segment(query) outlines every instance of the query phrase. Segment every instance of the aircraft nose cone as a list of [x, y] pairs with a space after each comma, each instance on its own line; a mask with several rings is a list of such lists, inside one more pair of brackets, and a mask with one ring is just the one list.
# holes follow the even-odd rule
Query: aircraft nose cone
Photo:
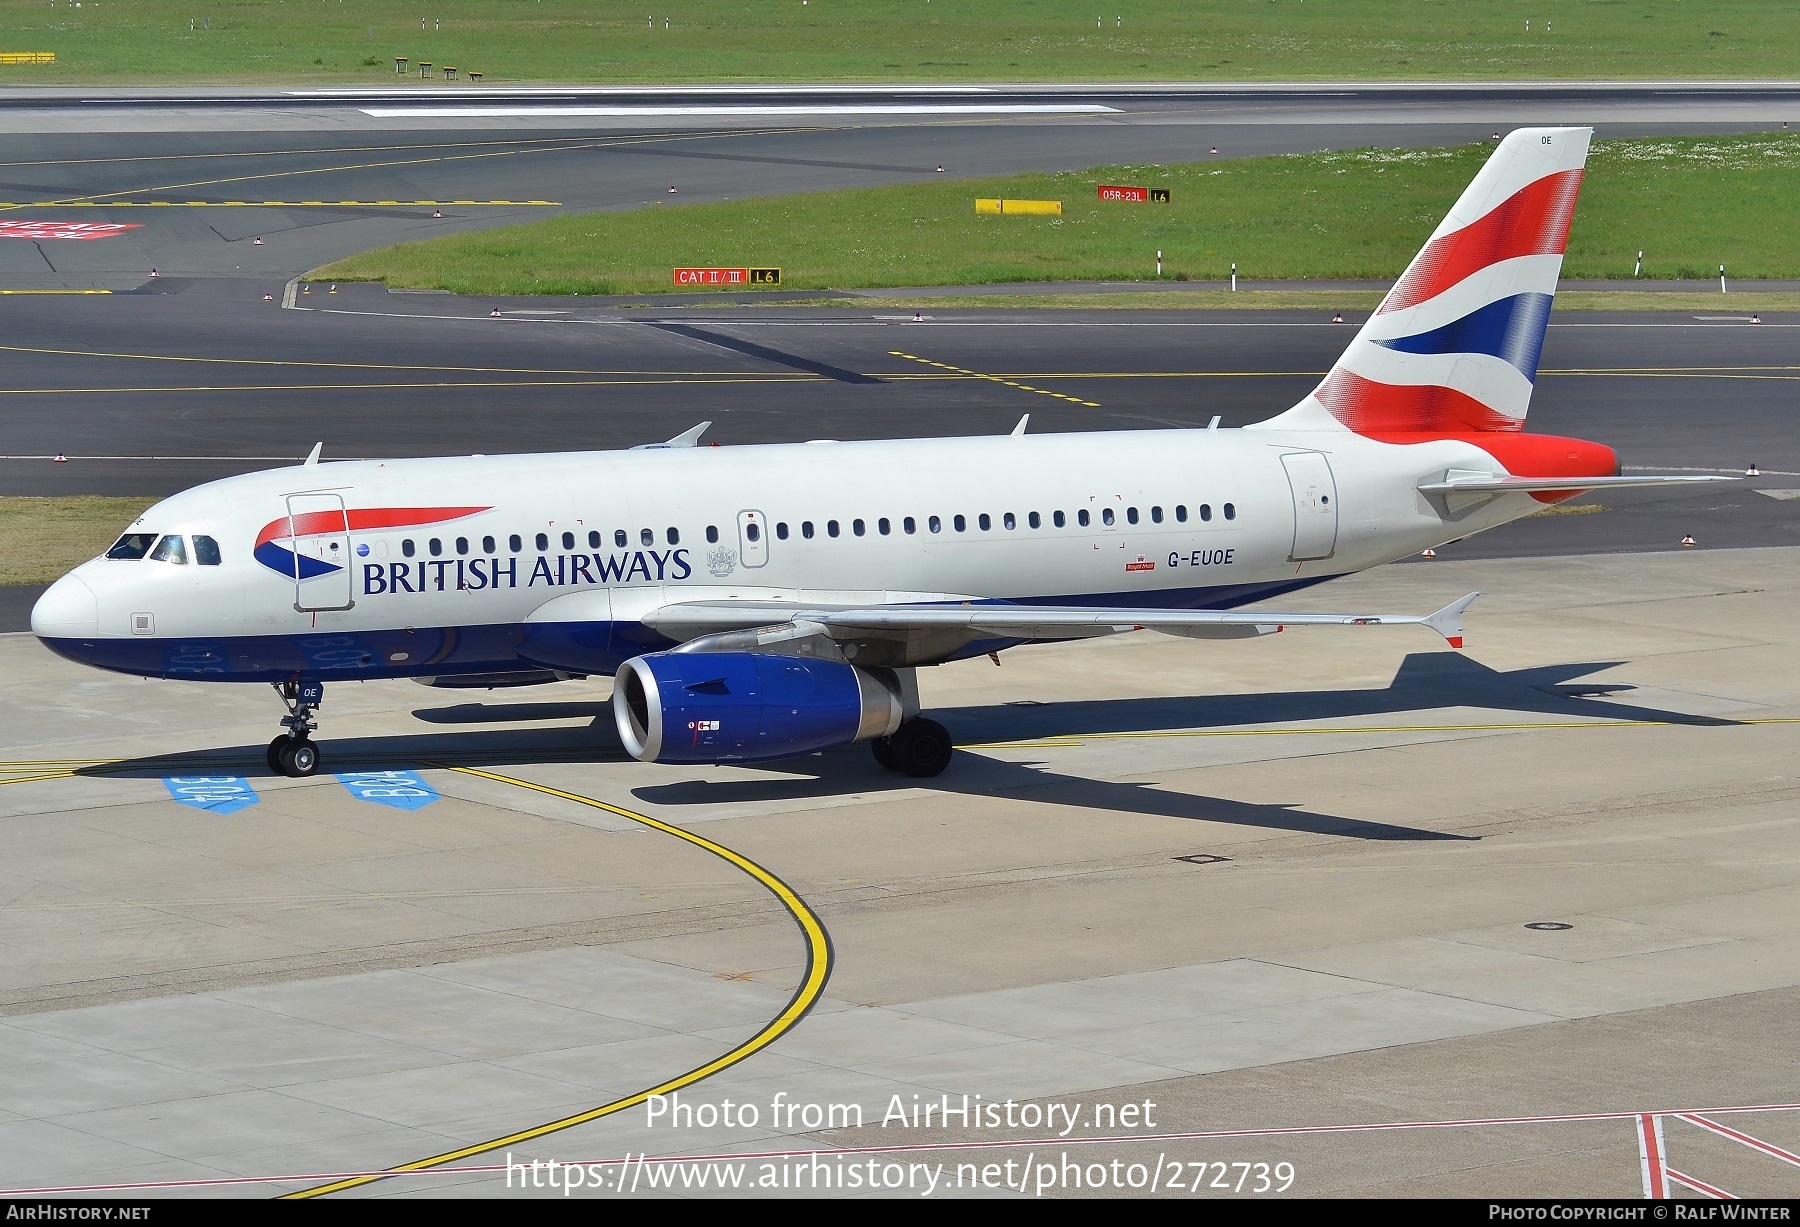
[[84, 581], [71, 575], [58, 580], [39, 599], [32, 610], [31, 627], [33, 633], [43, 638], [79, 638], [95, 636], [98, 625], [98, 603], [95, 593]]

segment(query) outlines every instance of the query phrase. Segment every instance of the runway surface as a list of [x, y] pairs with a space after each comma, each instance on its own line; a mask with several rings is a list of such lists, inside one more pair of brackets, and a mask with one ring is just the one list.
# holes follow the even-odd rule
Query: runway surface
[[[644, 1164], [646, 1156], [841, 1151], [832, 1162], [1138, 1162], [1291, 1164], [1296, 1194], [1633, 1195], [1664, 1186], [1793, 1197], [1800, 1126], [1794, 1065], [1793, 796], [1800, 452], [1789, 423], [1798, 318], [1749, 323], [1726, 306], [1706, 316], [1557, 316], [1546, 345], [1531, 427], [1610, 442], [1628, 467], [1763, 473], [1700, 493], [1608, 493], [1604, 512], [1536, 518], [1333, 586], [1333, 600], [1425, 609], [1480, 588], [1466, 655], [1380, 629], [1213, 646], [1135, 635], [926, 671], [925, 702], [968, 749], [931, 787], [901, 786], [859, 748], [753, 769], [661, 769], [622, 758], [601, 679], [512, 694], [445, 694], [398, 682], [336, 688], [323, 711], [327, 777], [275, 779], [260, 764], [278, 710], [266, 692], [113, 678], [54, 659], [24, 634], [0, 637], [0, 1190], [105, 1186], [114, 1194], [507, 1195], [505, 1157], [592, 1161], [606, 1180], [723, 1179], [719, 1164]], [[286, 283], [312, 264], [377, 243], [570, 208], [634, 208], [678, 180], [683, 199], [1093, 163], [1484, 138], [1505, 115], [1600, 120], [1612, 132], [1768, 130], [1786, 116], [1788, 92], [1582, 91], [1151, 97], [1099, 118], [787, 119], [365, 116], [363, 102], [131, 97], [104, 108], [0, 98], [0, 200], [35, 201], [29, 217], [142, 225], [103, 241], [0, 241], [0, 290], [111, 289], [110, 295], [0, 294], [0, 493], [156, 493], [297, 459], [322, 438], [327, 458], [617, 446], [666, 438], [706, 418], [718, 443], [1008, 431], [1122, 429], [1255, 421], [1305, 394], [1350, 330], [1291, 313], [901, 311], [478, 300]], [[1082, 1113], [1066, 1130], [879, 1127], [886, 1108], [967, 1095]], [[752, 1126], [651, 1123], [641, 1096], [657, 1087], [694, 1105], [758, 1104]], [[0, 589], [0, 629], [22, 626], [30, 594]], [[554, 205], [305, 204], [482, 199]], [[985, 1152], [870, 1150], [977, 1142]], [[948, 1194], [1031, 1195], [975, 1181]]]
[[[943, 174], [965, 176], [1149, 161], [1184, 161], [1372, 145], [1418, 147], [1486, 140], [1498, 129], [1536, 122], [1596, 124], [1602, 136], [1769, 131], [1800, 120], [1800, 85], [1378, 86], [1322, 83], [1299, 86], [1203, 87], [1101, 86], [702, 91], [406, 88], [373, 91], [13, 89], [0, 95], [0, 220], [134, 226], [90, 242], [0, 241], [0, 288], [136, 288], [150, 274], [282, 280], [354, 251], [458, 230], [499, 226], [563, 211], [638, 208], [660, 200], [699, 201], [914, 181]], [[449, 98], [460, 106], [483, 102], [490, 114], [429, 115]], [[950, 107], [943, 113], [894, 113], [872, 108], [900, 105]], [[608, 113], [581, 113], [570, 105], [599, 100]]]

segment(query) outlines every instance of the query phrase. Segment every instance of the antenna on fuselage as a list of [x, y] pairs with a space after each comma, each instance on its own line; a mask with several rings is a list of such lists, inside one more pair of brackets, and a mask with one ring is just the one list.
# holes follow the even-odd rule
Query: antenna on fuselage
[[322, 452], [323, 442], [321, 441], [316, 443], [303, 463], [304, 466], [317, 466]]
[[1019, 421], [1011, 433], [1011, 437], [1022, 437], [1025, 433], [1030, 414], [1025, 414]]

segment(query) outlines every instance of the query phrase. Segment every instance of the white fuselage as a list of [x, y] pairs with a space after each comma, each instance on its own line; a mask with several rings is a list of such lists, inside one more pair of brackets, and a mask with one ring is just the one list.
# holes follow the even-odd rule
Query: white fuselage
[[[1379, 564], [1518, 517], [1542, 506], [1526, 493], [1483, 498], [1457, 510], [1414, 489], [1451, 471], [1504, 471], [1482, 448], [1452, 438], [1395, 446], [1345, 431], [1173, 430], [644, 450], [329, 463], [273, 470], [209, 483], [157, 503], [131, 531], [185, 537], [187, 562], [97, 559], [75, 570], [40, 603], [32, 628], [55, 649], [87, 663], [148, 675], [272, 681], [322, 669], [339, 678], [521, 670], [514, 631], [558, 597], [573, 619], [638, 630], [619, 639], [618, 659], [666, 645], [636, 623], [648, 610], [685, 601], [744, 599], [838, 602], [1020, 601], [1153, 607], [1225, 608]], [[200, 566], [198, 536], [217, 542], [218, 564]]]

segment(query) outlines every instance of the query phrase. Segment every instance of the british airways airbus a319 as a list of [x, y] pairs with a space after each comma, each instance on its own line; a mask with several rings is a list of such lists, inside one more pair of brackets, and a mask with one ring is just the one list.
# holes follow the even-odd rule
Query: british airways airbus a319
[[1202, 640], [1251, 637], [1290, 625], [1426, 624], [1459, 648], [1466, 597], [1430, 615], [1245, 611], [1234, 608], [1397, 559], [1505, 523], [1595, 487], [1716, 479], [1623, 476], [1610, 448], [1523, 429], [1592, 130], [1519, 129], [1504, 140], [1319, 386], [1286, 413], [1243, 428], [1011, 436], [699, 448], [699, 427], [668, 444], [625, 451], [316, 463], [209, 482], [154, 505], [107, 552], [60, 579], [35, 605], [31, 628], [50, 649], [74, 661], [129, 674], [196, 681], [273, 683], [289, 710], [268, 750], [270, 769], [301, 777], [317, 770], [316, 717], [328, 681], [408, 677], [440, 685], [520, 685], [612, 673], [614, 718], [627, 751], [644, 762], [731, 763], [784, 758], [868, 740], [880, 764], [918, 778], [942, 772], [953, 751], [947, 730], [919, 713], [916, 669], [1028, 643], [1149, 629]]

